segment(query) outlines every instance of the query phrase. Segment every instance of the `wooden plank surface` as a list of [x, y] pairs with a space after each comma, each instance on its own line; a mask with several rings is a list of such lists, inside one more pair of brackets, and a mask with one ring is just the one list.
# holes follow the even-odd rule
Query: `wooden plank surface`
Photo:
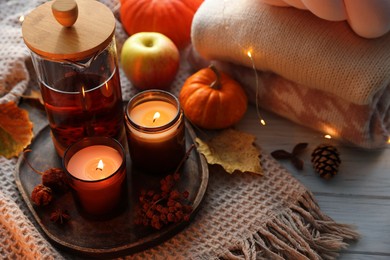
[[[304, 184], [307, 188], [313, 192], [322, 210], [336, 221], [354, 225], [362, 236], [357, 242], [352, 244], [342, 252], [340, 259], [346, 260], [353, 259], [390, 259], [390, 144], [385, 149], [372, 151], [364, 150], [349, 146], [334, 140], [325, 139], [323, 134], [298, 125], [271, 113], [260, 111], [266, 122], [266, 126], [261, 125], [254, 107], [250, 106], [247, 113], [241, 122], [236, 127], [257, 137], [256, 144], [262, 148], [265, 152], [269, 153], [277, 149], [284, 149], [290, 152], [296, 143], [303, 142], [309, 143], [308, 147], [301, 157], [304, 161], [304, 170], [298, 171], [287, 161], [279, 161], [283, 166], [288, 169], [290, 173]], [[317, 145], [324, 142], [334, 144], [339, 150], [342, 162], [339, 172], [333, 179], [327, 181], [315, 174], [310, 161], [311, 153]]]

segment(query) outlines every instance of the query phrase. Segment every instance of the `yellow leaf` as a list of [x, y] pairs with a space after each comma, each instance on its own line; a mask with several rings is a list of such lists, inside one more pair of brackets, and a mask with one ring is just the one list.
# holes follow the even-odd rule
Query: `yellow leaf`
[[24, 110], [19, 108], [14, 102], [9, 102], [4, 104], [0, 104], [0, 155], [10, 158], [14, 156], [18, 156], [20, 152], [22, 152], [25, 147], [30, 144], [33, 136], [33, 132], [32, 131], [33, 125], [28, 116], [28, 112]]
[[232, 174], [235, 171], [246, 172], [250, 172], [262, 175], [263, 173], [259, 157], [260, 155], [259, 149], [254, 144], [255, 136], [237, 130], [227, 129], [222, 132], [207, 142], [205, 142], [198, 138], [195, 139], [198, 144], [198, 151], [204, 155], [209, 164], [220, 164], [225, 170], [225, 171]]

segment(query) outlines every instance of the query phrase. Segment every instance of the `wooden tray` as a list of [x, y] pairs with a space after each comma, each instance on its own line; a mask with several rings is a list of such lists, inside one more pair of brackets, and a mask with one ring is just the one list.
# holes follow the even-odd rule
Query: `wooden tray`
[[[184, 222], [170, 225], [158, 230], [134, 224], [135, 210], [140, 189], [146, 189], [159, 187], [159, 181], [162, 177], [147, 175], [132, 169], [129, 156], [127, 160], [128, 202], [119, 215], [108, 220], [93, 220], [83, 217], [76, 208], [71, 192], [56, 198], [52, 203], [45, 207], [37, 207], [30, 201], [30, 195], [34, 187], [41, 182], [41, 176], [30, 169], [21, 156], [18, 161], [15, 173], [17, 187], [35, 219], [49, 239], [58, 246], [87, 256], [114, 257], [137, 252], [162, 242], [182, 230], [190, 222]], [[179, 190], [187, 190], [190, 194], [189, 199], [195, 209], [190, 218], [193, 217], [200, 205], [208, 184], [208, 171], [207, 162], [194, 148], [181, 171], [181, 178], [178, 184]], [[42, 171], [54, 167], [61, 167], [61, 160], [57, 155], [51, 140], [49, 127], [45, 127], [34, 139], [31, 146], [32, 152], [26, 154], [29, 162], [38, 170]], [[50, 221], [50, 212], [59, 207], [68, 210], [72, 219], [63, 226]], [[186, 143], [187, 147], [194, 143], [195, 133], [187, 123], [186, 128]]]

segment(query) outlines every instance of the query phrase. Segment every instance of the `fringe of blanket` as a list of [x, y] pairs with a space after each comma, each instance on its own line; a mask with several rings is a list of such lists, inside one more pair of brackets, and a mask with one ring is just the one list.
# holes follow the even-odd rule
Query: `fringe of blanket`
[[246, 238], [239, 240], [222, 255], [220, 257], [223, 259], [324, 259], [334, 259], [339, 255], [339, 251], [347, 247], [346, 241], [350, 241], [358, 239], [359, 235], [351, 226], [337, 223], [329, 217], [322, 213], [311, 193], [306, 191], [296, 203], [267, 221], [265, 224], [258, 228], [257, 232]]

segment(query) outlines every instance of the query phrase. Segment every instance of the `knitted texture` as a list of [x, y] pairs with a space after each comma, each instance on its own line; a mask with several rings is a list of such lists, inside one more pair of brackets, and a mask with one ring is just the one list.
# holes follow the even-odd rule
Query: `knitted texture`
[[[16, 187], [14, 180], [14, 172], [16, 159], [6, 159], [0, 156], [0, 245], [0, 259], [57, 259], [59, 256], [50, 244], [37, 230], [31, 221], [31, 217]], [[45, 1], [0, 1], [0, 47], [0, 104], [12, 101], [17, 101], [24, 91], [28, 88], [30, 79], [31, 64], [28, 60], [30, 55], [28, 49], [24, 46], [21, 34], [21, 25], [19, 18], [30, 10]]]
[[[254, 259], [259, 258], [297, 258], [306, 259], [334, 258], [340, 249], [345, 248], [349, 239], [357, 239], [357, 234], [350, 227], [336, 223], [320, 211], [309, 191], [296, 180], [271, 157], [264, 154], [261, 159], [264, 170], [264, 176], [245, 174], [228, 175], [217, 167], [211, 167], [208, 190], [199, 211], [194, 220], [186, 229], [167, 241], [155, 247], [127, 257], [142, 259], [146, 258], [161, 259], [173, 258], [190, 259], [212, 259], [217, 257]], [[70, 256], [51, 245], [36, 223], [16, 188], [14, 173], [17, 159], [6, 159], [0, 156], [0, 243], [0, 259], [51, 259], [74, 258], [75, 254]], [[21, 35], [19, 17], [44, 1], [0, 1], [0, 8], [3, 19], [0, 27], [2, 35], [9, 35], [1, 38], [2, 46], [0, 61], [0, 79], [6, 81], [6, 91], [1, 94], [1, 102], [17, 99], [16, 95], [5, 93], [11, 90], [19, 95], [31, 86], [37, 89], [28, 49], [24, 44]], [[177, 94], [184, 81], [192, 72], [186, 60], [187, 56], [183, 54], [179, 73], [170, 91]], [[122, 97], [127, 101], [135, 92], [121, 70]], [[116, 34], [119, 54], [124, 41], [128, 37], [124, 32], [118, 20]], [[107, 4], [118, 18], [119, 4], [116, 0], [102, 1]], [[34, 126], [34, 131], [43, 127], [40, 123]], [[2, 25], [11, 24], [8, 28]]]
[[0, 190], [0, 212], [1, 216], [0, 221], [0, 241], [1, 245], [0, 254], [0, 259], [20, 259], [22, 256], [25, 259], [58, 259], [61, 257], [53, 248], [48, 241], [44, 239], [25, 215], [16, 203], [11, 197], [5, 196]]
[[26, 90], [29, 79], [29, 74], [26, 66], [25, 61], [29, 56], [29, 51], [24, 47], [21, 48], [22, 44], [22, 40], [20, 31], [21, 29], [19, 18], [25, 14], [30, 9], [35, 7], [38, 3], [34, 1], [30, 1], [27, 3], [20, 1], [2, 1], [0, 4], [0, 13], [1, 17], [0, 24], [0, 74], [0, 104], [13, 100], [14, 101], [18, 100], [18, 97]]
[[[264, 3], [277, 6], [291, 6], [299, 9], [308, 10], [320, 18], [332, 21], [340, 21], [344, 20], [347, 21], [351, 28], [357, 34], [366, 38], [374, 38], [382, 36], [390, 31], [390, 1], [357, 1], [339, 0], [327, 1], [305, 0], [259, 0]], [[368, 24], [367, 21], [371, 21]]]
[[192, 41], [195, 48], [204, 58], [226, 61], [252, 67], [252, 63], [246, 54], [250, 49], [256, 69], [264, 71], [271, 71], [287, 79], [302, 85], [322, 90], [336, 95], [357, 104], [367, 104], [375, 100], [374, 96], [380, 95], [390, 83], [390, 33], [381, 38], [370, 40], [361, 38], [353, 33], [345, 22], [330, 22], [319, 18], [310, 13], [292, 8], [279, 8], [263, 4], [259, 1], [245, 0], [241, 1], [227, 0], [223, 1], [215, 0], [210, 0], [204, 2], [195, 15], [192, 28]]
[[[360, 148], [374, 149], [386, 146], [390, 130], [390, 85], [387, 89], [381, 96], [377, 97], [375, 102], [365, 105], [355, 104], [333, 94], [317, 89], [306, 87], [286, 79], [275, 74], [259, 71], [254, 72], [252, 68], [223, 62], [214, 62], [219, 69], [224, 71], [233, 77], [244, 86], [249, 98], [252, 103], [256, 103], [256, 96], [258, 105], [267, 110], [289, 119], [294, 122], [308, 127], [326, 134], [331, 134], [333, 138], [336, 138], [348, 145], [362, 147]], [[195, 66], [206, 63], [198, 59], [193, 58]]]
[[209, 184], [204, 201], [193, 223], [186, 229], [161, 245], [132, 256], [136, 259], [168, 259], [173, 257], [179, 259], [215, 259], [219, 257], [231, 259], [333, 259], [338, 255], [338, 251], [347, 246], [346, 241], [357, 238], [357, 233], [347, 226], [335, 222], [321, 212], [310, 192], [274, 160], [268, 155], [263, 154], [261, 161], [264, 172], [264, 176], [253, 174], [228, 174], [218, 167], [211, 167]]
[[[386, 145], [390, 130], [390, 50], [390, 34], [374, 40], [363, 39], [351, 32], [345, 22], [329, 22], [318, 18], [310, 13], [292, 8], [279, 8], [262, 4], [258, 1], [224, 1], [221, 5], [219, 1], [209, 0], [202, 5], [195, 16], [192, 29], [192, 37], [194, 48], [203, 58], [225, 62], [224, 69], [245, 86], [254, 103], [257, 96], [259, 105], [293, 121], [331, 135], [350, 144], [365, 148], [380, 148]], [[251, 50], [252, 58], [247, 57], [247, 50]], [[192, 59], [199, 64], [198, 58]]]

